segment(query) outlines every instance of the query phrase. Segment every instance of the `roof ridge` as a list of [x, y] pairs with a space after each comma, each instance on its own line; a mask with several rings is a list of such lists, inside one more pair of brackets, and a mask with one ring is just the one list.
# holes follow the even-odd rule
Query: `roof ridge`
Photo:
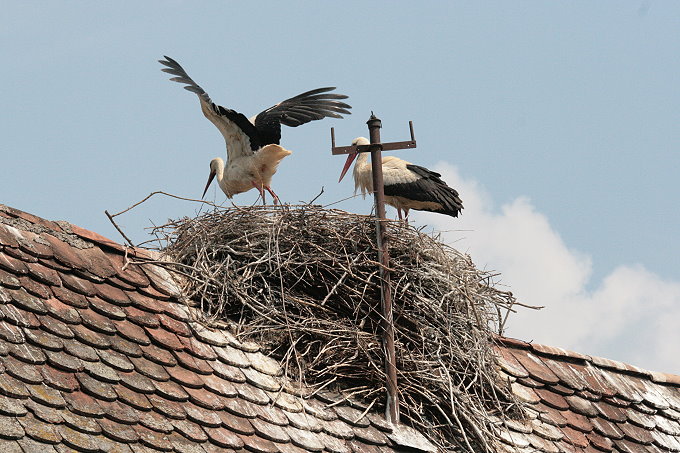
[[588, 355], [558, 347], [550, 346], [538, 343], [525, 341], [513, 338], [496, 335], [495, 340], [502, 345], [516, 349], [527, 349], [540, 356], [545, 357], [557, 358], [561, 360], [585, 363], [586, 362], [598, 368], [610, 370], [623, 374], [643, 377], [655, 383], [675, 387], [680, 386], [680, 375], [649, 370], [630, 364], [620, 361], [592, 355]]
[[[155, 250], [121, 244], [100, 234], [63, 220], [56, 221], [52, 221], [18, 209], [0, 203], [0, 223], [4, 223], [16, 227], [15, 222], [19, 221], [24, 221], [36, 226], [38, 231], [33, 231], [39, 233], [46, 232], [46, 230], [57, 233], [56, 236], [63, 240], [65, 237], [78, 238], [107, 249], [115, 251], [121, 254], [131, 254], [137, 258], [148, 259], [158, 259]], [[3, 219], [10, 219], [10, 221], [4, 221]]]

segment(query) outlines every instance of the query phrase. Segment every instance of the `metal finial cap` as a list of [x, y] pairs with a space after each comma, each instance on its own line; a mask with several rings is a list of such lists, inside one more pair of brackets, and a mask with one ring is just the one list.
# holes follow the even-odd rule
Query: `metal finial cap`
[[367, 122], [369, 129], [375, 127], [380, 128], [382, 127], [381, 120], [375, 116], [375, 115], [372, 110], [371, 112], [371, 116]]

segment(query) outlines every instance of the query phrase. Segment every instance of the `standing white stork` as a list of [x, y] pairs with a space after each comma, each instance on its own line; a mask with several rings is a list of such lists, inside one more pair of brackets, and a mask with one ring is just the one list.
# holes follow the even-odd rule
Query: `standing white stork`
[[185, 89], [198, 95], [203, 113], [221, 132], [227, 144], [227, 163], [220, 158], [213, 158], [210, 163], [210, 174], [202, 198], [216, 176], [219, 186], [228, 198], [254, 188], [258, 189], [264, 205], [266, 190], [272, 195], [275, 205], [279, 199], [270, 186], [272, 177], [275, 173], [281, 160], [292, 153], [279, 145], [282, 124], [293, 127], [327, 117], [342, 118], [342, 114], [351, 114], [348, 110], [352, 107], [338, 100], [347, 99], [346, 95], [330, 93], [335, 87], [320, 88], [303, 93], [281, 102], [267, 109], [250, 119], [240, 113], [213, 103], [207, 93], [191, 79], [178, 62], [166, 55], [164, 60], [158, 61], [166, 67], [162, 71], [177, 76], [169, 80], [186, 84]]
[[[399, 219], [407, 220], [410, 209], [435, 212], [457, 217], [463, 208], [462, 202], [457, 191], [440, 179], [441, 175], [428, 169], [408, 162], [393, 156], [383, 156], [382, 163], [385, 202], [397, 209]], [[353, 172], [355, 184], [355, 192], [360, 189], [363, 195], [373, 192], [372, 168], [367, 156], [369, 152], [355, 153], [349, 154], [339, 179], [340, 183], [356, 157], [356, 162]], [[359, 137], [353, 140], [352, 145], [370, 145], [369, 140], [363, 137]], [[402, 219], [402, 209], [405, 213]]]

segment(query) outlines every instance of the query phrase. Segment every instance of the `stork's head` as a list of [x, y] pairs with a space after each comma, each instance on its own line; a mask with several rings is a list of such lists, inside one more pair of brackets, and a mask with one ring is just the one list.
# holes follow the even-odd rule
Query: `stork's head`
[[[352, 163], [358, 154], [355, 150], [354, 152], [349, 153], [339, 179], [339, 183], [341, 181], [351, 166]], [[364, 137], [356, 137], [352, 142], [352, 146], [364, 145], [368, 145], [370, 144], [369, 140]]]
[[208, 180], [201, 198], [203, 198], [216, 175], [224, 169], [224, 161], [220, 158], [213, 158], [210, 163], [210, 172]]

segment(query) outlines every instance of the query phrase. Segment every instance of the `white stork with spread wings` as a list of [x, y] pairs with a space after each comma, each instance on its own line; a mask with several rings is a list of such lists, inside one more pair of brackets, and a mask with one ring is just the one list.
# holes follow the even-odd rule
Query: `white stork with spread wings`
[[[402, 209], [405, 215], [403, 219], [408, 219], [409, 209], [435, 212], [457, 217], [463, 208], [462, 202], [457, 191], [446, 184], [441, 178], [440, 174], [393, 156], [383, 156], [382, 161], [383, 179], [385, 202], [397, 209], [399, 219], [402, 220]], [[353, 172], [355, 183], [355, 192], [360, 189], [363, 195], [373, 192], [372, 168], [366, 152], [358, 153], [350, 153], [340, 176], [339, 183], [343, 178], [356, 157], [356, 162]], [[369, 145], [370, 141], [363, 137], [357, 137], [351, 145]]]
[[249, 119], [239, 112], [215, 104], [201, 87], [193, 81], [177, 61], [165, 55], [165, 60], [158, 61], [166, 67], [161, 70], [175, 76], [169, 80], [186, 84], [185, 89], [198, 95], [203, 113], [221, 132], [227, 144], [227, 163], [220, 158], [213, 158], [210, 163], [210, 175], [203, 194], [204, 197], [212, 181], [216, 176], [219, 186], [228, 198], [254, 188], [258, 190], [264, 204], [266, 190], [272, 195], [275, 203], [280, 200], [270, 187], [272, 177], [275, 173], [281, 160], [292, 152], [279, 146], [281, 130], [281, 124], [294, 127], [327, 117], [342, 118], [342, 114], [349, 114], [350, 105], [340, 101], [348, 96], [329, 92], [335, 87], [320, 88], [303, 93], [281, 102], [263, 111], [253, 118]]

